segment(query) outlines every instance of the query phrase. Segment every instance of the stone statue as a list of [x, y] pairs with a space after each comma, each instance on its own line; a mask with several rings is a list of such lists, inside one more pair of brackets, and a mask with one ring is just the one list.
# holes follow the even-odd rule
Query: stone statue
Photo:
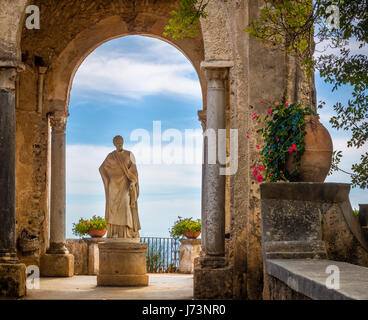
[[139, 238], [140, 224], [138, 214], [137, 199], [139, 195], [139, 191], [138, 174], [133, 153], [123, 149], [124, 139], [120, 136], [116, 136], [113, 140], [116, 150], [110, 153], [103, 162], [99, 169], [104, 184], [106, 200], [105, 218], [107, 222], [108, 229], [107, 238]]

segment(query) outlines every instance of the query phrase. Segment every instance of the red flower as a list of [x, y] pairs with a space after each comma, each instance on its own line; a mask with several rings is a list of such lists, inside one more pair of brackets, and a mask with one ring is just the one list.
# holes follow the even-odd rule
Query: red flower
[[253, 121], [254, 120], [258, 118], [258, 116], [255, 112], [252, 116]]
[[260, 146], [258, 145], [255, 146], [257, 147], [255, 148], [260, 149]]
[[290, 106], [289, 105], [286, 101], [285, 106], [286, 107]]
[[272, 113], [272, 108], [269, 108], [268, 110], [268, 114], [271, 115]]
[[258, 171], [259, 170], [255, 169], [253, 171], [253, 176], [256, 177], [258, 173]]
[[263, 180], [263, 176], [262, 175], [259, 175], [257, 176], [257, 180], [260, 184]]
[[289, 153], [293, 152], [294, 150], [297, 151], [297, 147], [294, 143], [292, 146], [292, 147], [289, 148]]
[[279, 141], [279, 138], [277, 137], [276, 136], [276, 140]]
[[261, 165], [257, 168], [261, 171], [265, 170], [264, 169], [264, 166], [262, 165]]

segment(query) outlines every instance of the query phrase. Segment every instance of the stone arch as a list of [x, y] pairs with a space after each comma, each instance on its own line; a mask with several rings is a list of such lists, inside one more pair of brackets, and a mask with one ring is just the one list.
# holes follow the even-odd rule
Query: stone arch
[[[127, 35], [144, 35], [154, 37], [170, 43], [182, 52], [191, 62], [197, 72], [202, 87], [203, 109], [207, 109], [207, 94], [212, 97], [208, 120], [205, 112], [199, 114], [204, 130], [207, 125], [212, 129], [224, 129], [228, 126], [224, 118], [229, 118], [229, 106], [236, 101], [229, 98], [230, 86], [242, 81], [232, 70], [234, 66], [231, 60], [242, 60], [234, 53], [231, 24], [228, 20], [232, 14], [227, 12], [227, 5], [221, 0], [210, 0], [208, 7], [208, 17], [201, 21], [201, 34], [194, 39], [170, 40], [163, 37], [162, 33], [172, 10], [177, 8], [178, 0], [119, 0], [108, 2], [104, 0], [72, 0], [68, 1], [34, 0], [32, 4], [40, 6], [41, 30], [28, 30], [23, 27], [21, 45], [22, 59], [26, 67], [25, 72], [21, 74], [19, 91], [20, 95], [17, 111], [17, 179], [23, 183], [17, 183], [17, 202], [18, 230], [32, 221], [32, 233], [38, 232], [41, 241], [40, 256], [49, 248], [48, 254], [64, 252], [65, 233], [60, 227], [54, 239], [48, 238], [49, 225], [64, 226], [61, 215], [59, 220], [50, 223], [48, 215], [50, 211], [49, 204], [50, 185], [63, 185], [64, 178], [61, 173], [58, 181], [49, 183], [50, 172], [49, 162], [53, 163], [52, 157], [58, 158], [60, 165], [62, 156], [56, 156], [57, 152], [50, 152], [50, 147], [60, 145], [65, 149], [65, 143], [53, 143], [54, 130], [61, 142], [65, 127], [65, 118], [68, 114], [69, 95], [74, 74], [82, 62], [93, 50], [106, 41]], [[211, 255], [221, 257], [225, 254], [224, 237], [217, 225], [223, 225], [223, 200], [215, 195], [223, 192], [224, 180], [218, 178], [218, 168], [214, 168], [213, 173], [204, 173], [213, 177], [213, 182], [205, 193], [220, 199], [213, 202], [214, 214], [211, 221], [212, 229], [219, 241], [212, 241], [213, 237], [205, 241], [212, 242]], [[61, 190], [58, 205], [65, 214], [62, 202], [66, 190]], [[42, 262], [39, 257], [32, 257], [32, 263], [40, 265], [42, 275]], [[22, 158], [22, 151], [27, 148], [28, 159]], [[63, 173], [64, 169], [59, 166], [51, 171]], [[30, 213], [28, 203], [35, 203]], [[225, 269], [226, 274], [230, 277], [229, 269]], [[215, 114], [223, 115], [217, 120]], [[40, 84], [44, 78], [44, 87]], [[50, 136], [50, 124], [53, 132]], [[219, 260], [221, 266], [224, 259]], [[37, 173], [30, 176], [29, 172]], [[36, 196], [38, 202], [33, 201]], [[46, 74], [41, 76], [46, 69]]]
[[160, 31], [153, 28], [148, 28], [144, 31], [134, 30], [128, 30], [127, 25], [122, 24], [119, 17], [115, 16], [103, 20], [92, 29], [87, 29], [83, 31], [71, 41], [49, 68], [46, 83], [46, 90], [45, 101], [48, 105], [48, 112], [61, 111], [68, 113], [68, 105], [72, 83], [76, 72], [81, 64], [87, 56], [102, 44], [113, 39], [129, 35], [138, 35], [147, 36], [159, 39], [172, 45], [180, 51], [190, 61], [197, 73], [202, 88], [203, 106], [205, 109], [206, 101], [206, 82], [203, 74], [200, 69], [200, 62], [204, 59], [203, 52], [203, 44], [201, 39], [195, 39], [191, 41], [173, 41], [163, 37]]

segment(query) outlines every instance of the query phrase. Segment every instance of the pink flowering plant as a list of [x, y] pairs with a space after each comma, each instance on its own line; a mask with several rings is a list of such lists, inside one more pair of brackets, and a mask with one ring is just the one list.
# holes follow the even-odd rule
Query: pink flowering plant
[[[299, 177], [299, 171], [301, 158], [305, 150], [305, 145], [304, 141], [306, 121], [305, 116], [310, 115], [316, 115], [315, 111], [308, 107], [304, 107], [300, 104], [277, 103], [270, 100], [268, 103], [267, 113], [264, 119], [255, 113], [251, 116], [254, 121], [258, 121], [263, 123], [263, 128], [256, 132], [262, 135], [264, 142], [264, 146], [256, 145], [256, 147], [259, 151], [259, 157], [257, 163], [252, 169], [252, 173], [258, 182], [267, 181], [272, 182], [281, 181], [298, 181]], [[296, 165], [294, 171], [290, 173], [286, 170], [287, 159], [290, 154], [295, 154], [293, 161]], [[247, 137], [248, 139], [250, 134], [248, 131]], [[262, 99], [260, 103], [264, 103]]]

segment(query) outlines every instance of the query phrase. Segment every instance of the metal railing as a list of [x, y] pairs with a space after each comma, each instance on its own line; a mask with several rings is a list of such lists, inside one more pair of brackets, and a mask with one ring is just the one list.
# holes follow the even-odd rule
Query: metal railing
[[147, 264], [147, 272], [177, 272], [179, 267], [179, 253], [180, 241], [173, 238], [149, 237], [141, 237], [141, 241], [148, 244], [146, 260]]

